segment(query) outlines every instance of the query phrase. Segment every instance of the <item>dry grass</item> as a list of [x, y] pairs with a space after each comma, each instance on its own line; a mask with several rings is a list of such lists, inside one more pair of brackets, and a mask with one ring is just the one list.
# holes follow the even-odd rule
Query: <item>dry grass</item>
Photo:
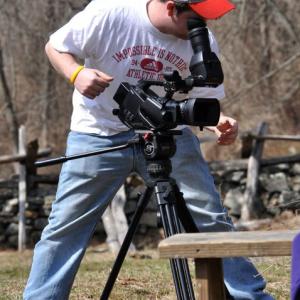
[[[158, 259], [156, 250], [149, 250], [147, 251], [139, 252], [139, 257], [126, 259], [110, 299], [115, 300], [124, 299], [128, 300], [149, 299], [163, 299], [165, 300], [176, 299], [168, 261], [164, 260]], [[111, 266], [114, 260], [113, 256], [107, 253], [99, 253], [95, 247], [90, 247], [83, 260], [72, 290], [70, 300], [77, 300], [98, 299], [105, 283]], [[21, 295], [28, 275], [32, 252], [28, 251], [21, 255], [16, 252], [10, 251], [0, 252], [0, 300], [8, 300], [21, 299]], [[289, 299], [289, 294], [290, 258], [282, 257], [278, 258], [255, 258], [254, 262], [258, 269], [268, 281], [267, 290], [272, 293], [276, 300], [284, 300]]]

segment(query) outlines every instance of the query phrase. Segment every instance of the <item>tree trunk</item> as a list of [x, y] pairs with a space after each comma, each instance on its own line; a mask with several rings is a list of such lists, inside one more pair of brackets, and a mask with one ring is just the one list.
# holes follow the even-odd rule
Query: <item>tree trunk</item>
[[3, 88], [4, 93], [3, 100], [5, 108], [5, 113], [4, 113], [7, 124], [9, 129], [9, 133], [11, 137], [12, 143], [13, 152], [15, 155], [18, 151], [18, 122], [15, 111], [11, 94], [8, 84], [4, 69], [3, 58], [3, 53], [1, 48], [0, 50], [0, 82]]

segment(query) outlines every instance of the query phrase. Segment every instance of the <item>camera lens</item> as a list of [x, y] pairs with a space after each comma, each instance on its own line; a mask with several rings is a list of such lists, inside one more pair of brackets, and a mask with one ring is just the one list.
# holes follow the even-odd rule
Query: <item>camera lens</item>
[[184, 100], [179, 104], [180, 110], [181, 120], [181, 124], [185, 124], [195, 126], [214, 126], [218, 124], [220, 113], [220, 105], [218, 99], [193, 98], [195, 99], [190, 99]]

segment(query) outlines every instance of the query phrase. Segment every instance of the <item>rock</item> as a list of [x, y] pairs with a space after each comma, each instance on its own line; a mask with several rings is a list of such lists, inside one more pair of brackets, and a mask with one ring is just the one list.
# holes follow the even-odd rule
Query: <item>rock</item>
[[138, 228], [138, 233], [142, 234], [146, 234], [148, 229], [146, 225], [142, 224], [140, 224]]
[[127, 199], [137, 199], [139, 198], [139, 194], [142, 194], [145, 190], [145, 185], [137, 185], [139, 186], [132, 187], [127, 190]]
[[152, 196], [149, 201], [148, 206], [147, 204], [146, 210], [154, 211], [158, 211], [157, 201], [154, 196]]
[[102, 221], [98, 222], [98, 223], [95, 229], [95, 234], [97, 234], [105, 232], [104, 227]]
[[294, 192], [300, 193], [300, 175], [299, 175], [295, 176], [295, 177], [291, 179], [292, 188]]
[[17, 198], [13, 198], [13, 199], [8, 200], [4, 206], [2, 211], [5, 213], [17, 213], [18, 211], [18, 200]]
[[4, 243], [6, 239], [5, 235], [0, 235], [0, 246], [4, 246]]
[[268, 213], [274, 216], [278, 216], [282, 211], [280, 207], [280, 197], [281, 193], [279, 192], [274, 192], [269, 195], [269, 199], [268, 200], [265, 204], [266, 209]]
[[9, 199], [13, 198], [14, 196], [13, 192], [9, 190], [6, 190], [0, 189], [0, 201], [1, 203], [7, 201]]
[[277, 192], [277, 191], [281, 192], [282, 191], [289, 190], [289, 187], [286, 174], [282, 172], [279, 173], [273, 174], [272, 174], [268, 176], [264, 174], [259, 177], [259, 180], [261, 185], [264, 189], [270, 193]]
[[41, 205], [36, 204], [32, 203], [26, 202], [25, 206], [26, 210], [37, 211], [38, 211], [41, 206]]
[[245, 186], [243, 185], [231, 182], [228, 182], [224, 180], [222, 184], [218, 187], [218, 189], [221, 194], [222, 198], [225, 198], [226, 194], [231, 190], [240, 189], [243, 193]]
[[278, 164], [277, 167], [278, 169], [284, 172], [288, 172], [290, 169], [290, 165], [287, 163], [280, 163], [282, 164]]
[[37, 219], [39, 215], [37, 211], [32, 211], [26, 210], [25, 213], [25, 218], [33, 219]]
[[273, 165], [265, 167], [262, 168], [262, 171], [269, 174], [272, 174], [280, 172], [289, 172], [290, 168], [290, 165], [288, 164], [276, 164], [278, 165]]
[[140, 223], [144, 225], [146, 225], [150, 227], [157, 227], [158, 218], [157, 217], [157, 212], [145, 212], [142, 217]]
[[1, 212], [0, 213], [0, 223], [5, 224], [11, 223], [13, 221], [11, 220], [14, 216], [14, 214], [13, 213]]
[[40, 208], [39, 212], [39, 216], [42, 217], [46, 217], [48, 218], [51, 212], [51, 207], [50, 209], [46, 209], [42, 207], [43, 208]]
[[128, 215], [134, 214], [135, 211], [137, 207], [137, 201], [129, 200], [125, 203], [124, 211], [126, 215], [130, 214]]
[[48, 195], [50, 196], [45, 196], [44, 199], [43, 203], [44, 202], [43, 208], [46, 209], [51, 210], [52, 204], [53, 203], [55, 199], [55, 195]]
[[4, 234], [5, 232], [5, 226], [4, 225], [0, 223], [0, 235]]
[[44, 218], [38, 218], [40, 219], [36, 219], [34, 222], [34, 228], [39, 230], [43, 230], [46, 226], [48, 223], [48, 219]]
[[18, 234], [18, 224], [14, 223], [12, 223], [7, 227], [6, 231], [6, 235], [10, 236], [11, 235]]
[[226, 176], [226, 180], [231, 182], [240, 183], [243, 179], [244, 178], [246, 177], [246, 173], [242, 171], [236, 171], [231, 173], [230, 173]]
[[25, 222], [26, 226], [31, 226], [32, 228], [34, 221], [34, 219], [28, 218], [25, 217]]
[[292, 166], [291, 171], [291, 173], [295, 175], [300, 175], [300, 163], [296, 163]]
[[29, 196], [31, 197], [27, 197], [27, 202], [30, 206], [32, 203], [33, 207], [43, 205], [44, 201], [45, 200], [41, 197], [35, 197]]
[[41, 235], [41, 231], [35, 231], [31, 232], [29, 239], [29, 244], [34, 245], [40, 240]]
[[241, 214], [241, 210], [243, 198], [243, 194], [240, 189], [241, 188], [234, 188], [236, 189], [229, 190], [226, 194], [225, 198], [224, 199], [224, 205], [227, 209], [228, 208], [230, 214], [234, 216], [240, 216]]
[[268, 213], [273, 216], [277, 216], [281, 214], [282, 210], [278, 207], [268, 207], [267, 210]]
[[299, 209], [300, 207], [300, 194], [292, 191], [283, 191], [280, 196], [279, 200], [279, 204], [281, 208], [290, 209]]
[[12, 235], [10, 236], [9, 236], [7, 240], [8, 240], [8, 246], [13, 248], [17, 248], [18, 246], [18, 235]]

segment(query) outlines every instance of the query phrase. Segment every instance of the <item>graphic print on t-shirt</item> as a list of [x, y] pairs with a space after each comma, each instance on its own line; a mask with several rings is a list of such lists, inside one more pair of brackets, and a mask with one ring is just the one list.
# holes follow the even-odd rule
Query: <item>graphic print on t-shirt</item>
[[128, 47], [123, 49], [118, 52], [114, 53], [112, 57], [117, 63], [119, 63], [125, 60], [130, 60], [130, 66], [126, 73], [126, 77], [138, 79], [151, 80], [156, 80], [160, 81], [163, 80], [163, 73], [167, 72], [171, 72], [175, 69], [181, 72], [187, 70], [187, 62], [181, 57], [177, 55], [173, 52], [165, 49], [147, 45], [135, 45], [137, 46]]
[[141, 61], [140, 65], [143, 70], [156, 72], [159, 73], [163, 68], [163, 64], [159, 61], [155, 61], [154, 59], [146, 58]]

